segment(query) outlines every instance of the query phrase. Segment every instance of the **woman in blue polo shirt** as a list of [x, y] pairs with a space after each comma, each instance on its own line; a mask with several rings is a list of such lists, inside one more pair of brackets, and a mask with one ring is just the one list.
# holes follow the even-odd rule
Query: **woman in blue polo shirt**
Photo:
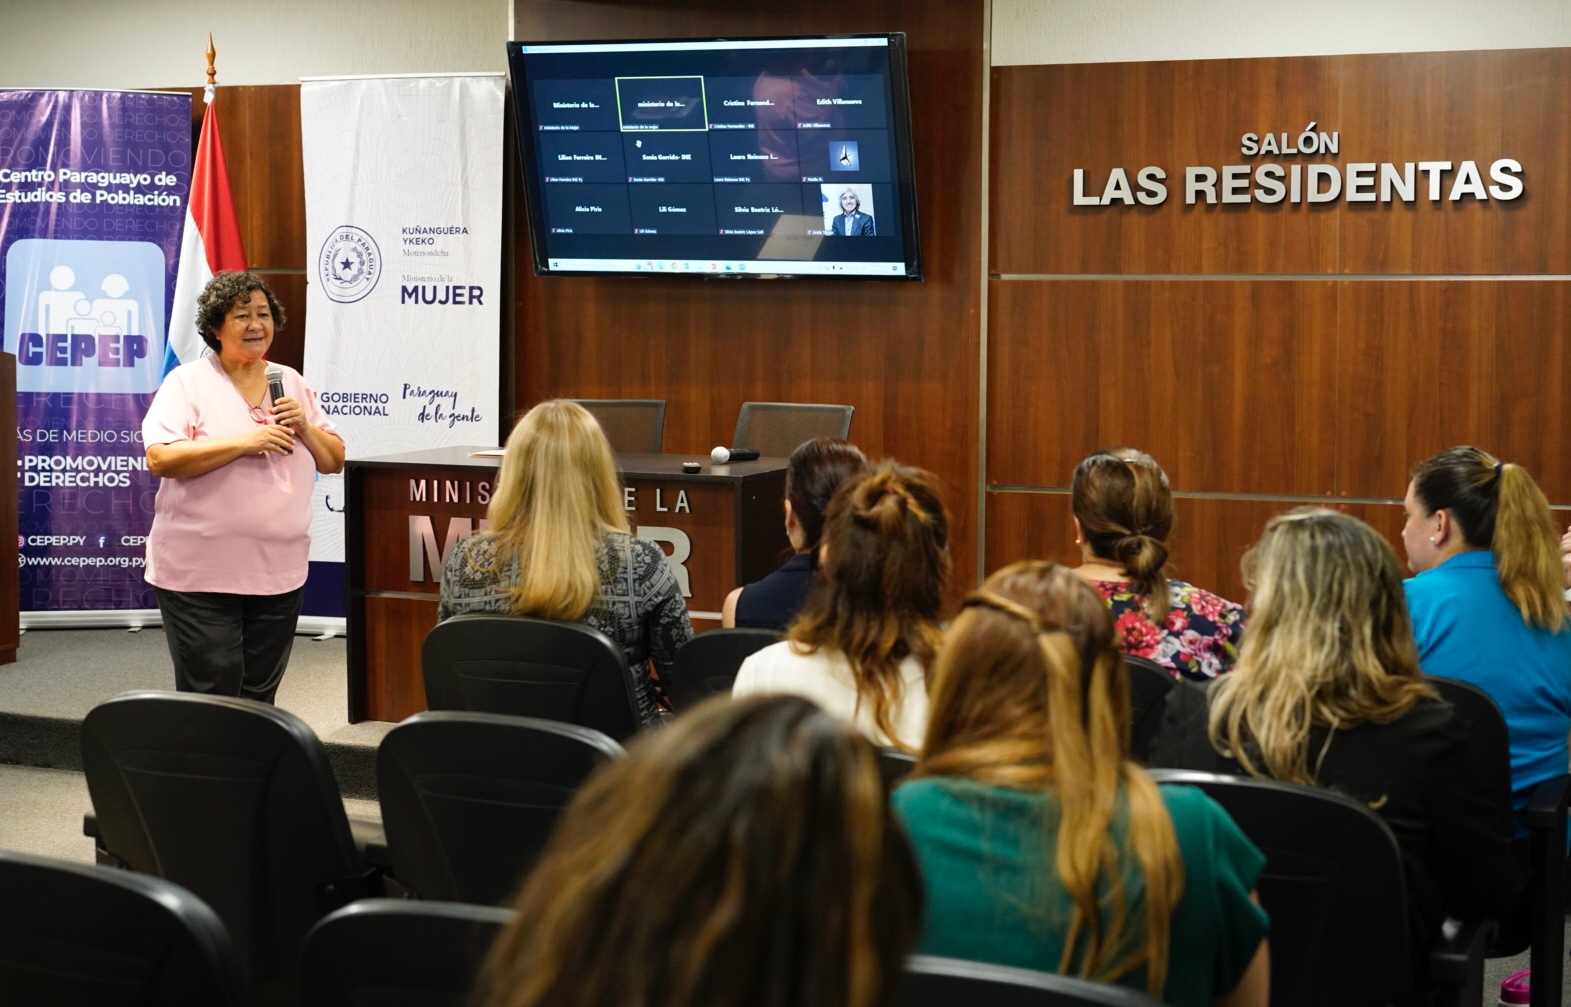
[[1410, 570], [1416, 575], [1404, 583], [1422, 668], [1426, 674], [1468, 682], [1487, 692], [1504, 714], [1509, 733], [1514, 807], [1520, 814], [1534, 785], [1567, 772], [1571, 709], [1571, 641], [1557, 531], [1547, 500], [1525, 468], [1500, 461], [1476, 447], [1464, 446], [1445, 451], [1415, 466], [1404, 503], [1406, 521], [1402, 533]]

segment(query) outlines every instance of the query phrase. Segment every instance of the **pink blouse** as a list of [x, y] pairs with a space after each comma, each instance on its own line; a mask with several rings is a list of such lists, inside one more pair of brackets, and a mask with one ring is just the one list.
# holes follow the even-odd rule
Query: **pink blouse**
[[[297, 438], [294, 453], [245, 456], [195, 478], [162, 478], [155, 500], [155, 514], [147, 544], [146, 582], [171, 591], [271, 595], [293, 591], [304, 584], [308, 572], [312, 491], [317, 469], [312, 455]], [[244, 436], [256, 428], [249, 406], [214, 355], [179, 366], [164, 379], [142, 423], [145, 445]], [[282, 370], [285, 394], [301, 403], [309, 423], [343, 440], [321, 410], [315, 393], [293, 368], [275, 364]], [[270, 398], [261, 407], [270, 411]]]

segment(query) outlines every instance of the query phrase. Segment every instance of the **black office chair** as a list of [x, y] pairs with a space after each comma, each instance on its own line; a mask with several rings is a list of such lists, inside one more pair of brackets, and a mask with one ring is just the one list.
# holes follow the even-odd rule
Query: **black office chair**
[[783, 639], [773, 630], [745, 628], [712, 630], [696, 635], [678, 650], [668, 681], [663, 684], [676, 711], [686, 710], [717, 694], [729, 694], [740, 666], [748, 656]]
[[1161, 1001], [1136, 990], [1043, 972], [932, 956], [913, 956], [908, 960], [902, 985], [893, 1001], [895, 1007], [952, 1007], [959, 1004], [979, 1004], [988, 1007], [1162, 1007]]
[[600, 425], [614, 451], [618, 453], [660, 453], [662, 449], [666, 401], [646, 399], [575, 399], [574, 401], [592, 414]]
[[1149, 770], [1156, 782], [1195, 785], [1216, 800], [1267, 859], [1257, 885], [1259, 900], [1271, 918], [1271, 1004], [1276, 1007], [1423, 1005], [1476, 1007], [1482, 1001], [1483, 951], [1490, 926], [1482, 922], [1448, 923], [1448, 932], [1429, 952], [1427, 977], [1414, 977], [1405, 876], [1401, 852], [1387, 824], [1363, 803], [1328, 789], [1183, 770]]
[[0, 999], [0, 1003], [22, 1005], [102, 1005], [106, 1007], [225, 1007], [247, 1003], [239, 962], [227, 931], [213, 910], [184, 888], [160, 878], [0, 850]]
[[1128, 677], [1131, 714], [1131, 734], [1133, 753], [1142, 763], [1146, 761], [1148, 747], [1160, 724], [1167, 697], [1175, 685], [1175, 679], [1170, 671], [1146, 658], [1124, 655], [1123, 660]]
[[877, 750], [880, 772], [886, 793], [891, 792], [914, 769], [917, 759], [915, 755], [898, 749], [881, 747]]
[[[1530, 798], [1525, 817], [1528, 830], [1530, 876], [1519, 904], [1501, 924], [1486, 953], [1491, 958], [1514, 956], [1529, 948], [1533, 975], [1529, 1007], [1559, 1006], [1563, 976], [1566, 885], [1567, 808], [1571, 800], [1571, 776], [1562, 776], [1540, 783]], [[1467, 728], [1475, 754], [1497, 793], [1509, 801], [1511, 793], [1509, 735], [1503, 714], [1488, 694], [1470, 683], [1435, 677], [1427, 679], [1456, 710]]]
[[602, 633], [585, 625], [506, 615], [461, 615], [440, 623], [427, 634], [421, 654], [427, 703], [430, 710], [459, 710], [533, 717], [590, 727], [620, 741], [634, 735], [639, 725], [633, 682], [622, 649]]
[[508, 898], [545, 844], [563, 807], [597, 767], [624, 754], [622, 747], [600, 732], [571, 724], [503, 715], [430, 711], [410, 717], [385, 735], [376, 756], [378, 795], [395, 878], [420, 898], [496, 905]]
[[356, 902], [324, 918], [307, 936], [302, 955], [300, 1003], [305, 1007], [365, 1007], [371, 1005], [406, 1007], [465, 1007], [486, 952], [515, 915], [511, 910], [488, 906], [389, 899], [370, 899]]
[[803, 442], [820, 437], [848, 438], [854, 411], [854, 406], [840, 405], [767, 402], [745, 402], [741, 407], [730, 447], [758, 449], [763, 457], [788, 457]]
[[337, 784], [320, 741], [297, 717], [270, 705], [239, 698], [150, 691], [123, 694], [94, 707], [80, 728], [83, 763], [103, 856], [141, 873], [161, 876], [186, 888], [209, 905], [224, 922], [241, 955], [246, 978], [264, 999], [291, 995], [300, 941], [317, 919], [353, 899], [381, 893], [380, 876], [368, 869], [357, 851]]

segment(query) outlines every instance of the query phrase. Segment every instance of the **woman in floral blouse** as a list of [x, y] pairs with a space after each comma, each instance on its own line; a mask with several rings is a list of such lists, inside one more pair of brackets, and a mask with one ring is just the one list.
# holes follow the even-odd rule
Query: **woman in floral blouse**
[[1083, 563], [1074, 571], [1090, 582], [1108, 603], [1118, 629], [1121, 649], [1130, 656], [1149, 659], [1178, 677], [1204, 681], [1230, 670], [1236, 658], [1244, 624], [1243, 607], [1186, 582], [1168, 579], [1164, 571], [1168, 556], [1166, 543], [1173, 521], [1172, 495], [1166, 475], [1148, 454], [1129, 448], [1112, 448], [1092, 454], [1077, 466], [1072, 480], [1072, 506]]

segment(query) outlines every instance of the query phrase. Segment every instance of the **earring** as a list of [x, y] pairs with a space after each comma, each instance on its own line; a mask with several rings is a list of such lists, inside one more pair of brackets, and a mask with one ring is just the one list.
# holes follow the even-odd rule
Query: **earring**
[[1083, 543], [1081, 538], [1078, 535], [1073, 542], [1078, 545]]
[[1432, 535], [1428, 540], [1431, 545], [1436, 544], [1436, 538]]

